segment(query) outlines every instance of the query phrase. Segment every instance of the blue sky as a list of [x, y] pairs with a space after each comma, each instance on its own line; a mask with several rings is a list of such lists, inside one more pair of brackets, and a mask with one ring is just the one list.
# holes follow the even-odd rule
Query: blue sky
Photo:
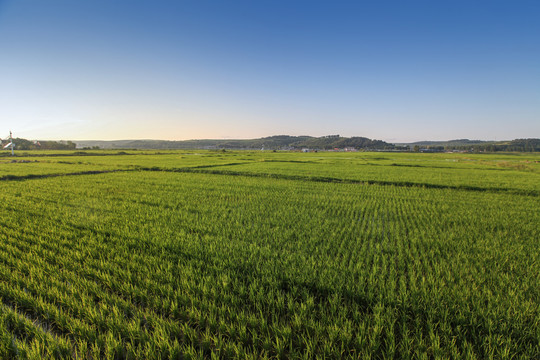
[[0, 0], [0, 136], [13, 129], [14, 135], [31, 139], [137, 139], [252, 138], [281, 134], [362, 136], [394, 142], [464, 138], [498, 140], [540, 136], [540, 1], [291, 1], [150, 1], [104, 0], [78, 1]]

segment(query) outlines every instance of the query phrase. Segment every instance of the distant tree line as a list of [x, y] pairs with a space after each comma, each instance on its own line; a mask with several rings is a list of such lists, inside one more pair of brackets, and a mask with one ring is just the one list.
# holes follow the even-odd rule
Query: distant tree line
[[528, 139], [516, 139], [511, 141], [495, 142], [487, 142], [479, 144], [459, 145], [430, 145], [424, 147], [427, 149], [438, 151], [449, 151], [454, 150], [478, 152], [540, 152], [540, 139], [534, 138], [530, 138]]
[[31, 141], [26, 139], [20, 138], [14, 138], [13, 141], [16, 150], [72, 150], [76, 148], [76, 143], [69, 141]]
[[203, 140], [169, 141], [159, 140], [140, 140], [104, 142], [103, 141], [97, 142], [86, 141], [81, 143], [82, 147], [99, 145], [105, 148], [123, 148], [146, 149], [252, 149], [279, 150], [299, 150], [305, 148], [327, 150], [336, 148], [375, 149], [379, 150], [388, 149], [395, 149], [395, 146], [380, 140], [374, 140], [363, 137], [342, 137], [339, 135], [330, 135], [321, 137], [301, 136], [279, 135], [255, 139], [228, 140], [230, 139], [212, 140], [213, 139]]
[[[351, 148], [362, 150], [375, 150], [422, 151], [437, 152], [457, 150], [461, 151], [484, 152], [540, 152], [540, 139], [534, 138], [494, 142], [462, 139], [445, 142], [424, 142], [396, 145], [379, 140], [375, 140], [363, 137], [342, 137], [338, 135], [330, 135], [321, 137], [278, 135], [257, 139], [235, 140], [195, 140], [177, 141], [155, 140], [124, 140], [111, 142], [107, 141], [89, 141], [78, 144], [84, 149], [114, 148], [149, 149], [245, 149], [285, 150], [299, 150], [304, 148], [325, 150]], [[76, 150], [77, 144], [71, 141], [32, 141], [20, 138], [13, 139], [17, 150]]]
[[310, 138], [293, 145], [296, 147], [303, 147], [327, 150], [338, 148], [373, 149], [393, 149], [394, 145], [385, 142], [380, 140], [374, 140], [363, 137], [340, 137], [338, 134], [333, 136], [328, 136], [316, 138]]

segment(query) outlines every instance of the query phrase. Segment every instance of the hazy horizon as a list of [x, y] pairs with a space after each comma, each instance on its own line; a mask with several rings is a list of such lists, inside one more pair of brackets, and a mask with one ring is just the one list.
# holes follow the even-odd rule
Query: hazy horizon
[[204, 139], [254, 139], [278, 134], [320, 136], [336, 134], [346, 137], [359, 136], [396, 143], [446, 139], [505, 140], [540, 137], [540, 1], [474, 1], [430, 2], [426, 1], [370, 3], [366, 2], [268, 1], [201, 2], [197, 1], [94, 1], [90, 2], [19, 0], [0, 1], [0, 137], [12, 130], [15, 137], [45, 140], [99, 140], [144, 139], [175, 140]]
[[[254, 138], [235, 138], [231, 137], [225, 138], [203, 138], [181, 139], [173, 139], [173, 140], [154, 138], [119, 138], [103, 140], [105, 139], [52, 139], [38, 138], [26, 139], [29, 140], [56, 141], [88, 142], [93, 142], [91, 141], [102, 142], [127, 141], [198, 141], [198, 140], [202, 141], [207, 140], [211, 141], [226, 140], [253, 140], [277, 136], [293, 136], [297, 137], [301, 136], [322, 137], [330, 135], [330, 134], [319, 136], [308, 135], [304, 134], [300, 135], [277, 134], [271, 135]], [[488, 139], [466, 138], [438, 139], [424, 139], [409, 141], [393, 141], [381, 139], [369, 138], [372, 140], [381, 140], [390, 143], [398, 144], [403, 143], [426, 142], [444, 142], [464, 140], [475, 141], [484, 141], [488, 142], [493, 141], [509, 141], [519, 139], [523, 139], [525, 138], [502, 139]], [[360, 135], [344, 136], [340, 134], [340, 137], [364, 137]]]
[[[154, 138], [109, 138], [105, 139], [99, 138], [58, 138], [34, 137], [30, 138], [22, 136], [18, 136], [14, 133], [12, 138], [24, 138], [28, 140], [57, 141], [130, 141], [136, 141], [140, 140], [145, 141], [180, 141], [203, 140], [248, 140], [264, 138], [276, 136], [293, 136], [297, 137], [302, 136], [321, 137], [338, 134], [327, 134], [319, 135], [301, 134], [297, 135], [285, 134], [278, 134], [266, 135], [255, 137], [206, 137], [194, 138], [176, 139]], [[381, 140], [390, 143], [408, 143], [426, 141], [442, 142], [458, 140], [485, 141], [509, 141], [518, 139], [539, 138], [538, 136], [526, 136], [510, 138], [482, 138], [462, 137], [439, 139], [441, 138], [419, 138], [415, 140], [398, 141], [391, 138], [374, 138], [360, 134], [354, 135], [345, 135], [339, 134], [342, 137], [364, 137], [373, 140]], [[9, 129], [0, 139], [6, 139], [9, 133]]]

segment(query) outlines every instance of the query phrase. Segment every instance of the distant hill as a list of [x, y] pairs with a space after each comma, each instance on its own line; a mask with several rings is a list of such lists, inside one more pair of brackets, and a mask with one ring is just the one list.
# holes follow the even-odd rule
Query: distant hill
[[363, 137], [342, 137], [338, 135], [331, 135], [321, 137], [278, 135], [263, 138], [243, 140], [212, 139], [200, 140], [171, 141], [159, 140], [128, 140], [106, 141], [75, 141], [77, 148], [90, 148], [95, 147], [105, 149], [156, 149], [160, 150], [185, 149], [249, 149], [286, 150], [298, 150], [303, 148], [324, 150], [350, 148], [370, 150], [403, 150], [426, 149], [433, 151], [449, 151], [453, 150], [483, 152], [514, 151], [540, 151], [540, 139], [520, 139], [501, 141], [491, 141], [460, 139], [445, 141], [422, 141], [410, 143], [402, 143], [392, 144], [379, 140], [374, 140]]
[[508, 140], [504, 141], [491, 141], [460, 139], [445, 141], [421, 141], [417, 142], [392, 144], [379, 140], [375, 140], [363, 137], [342, 137], [338, 135], [332, 135], [320, 137], [302, 136], [278, 135], [255, 139], [211, 139], [178, 141], [156, 140], [126, 140], [104, 141], [100, 140], [66, 141], [32, 141], [20, 138], [14, 139], [15, 150], [61, 150], [94, 148], [95, 149], [150, 149], [159, 150], [188, 149], [234, 149], [257, 150], [263, 149], [268, 150], [296, 150], [305, 149], [324, 150], [350, 148], [361, 150], [407, 150], [417, 151], [426, 150], [435, 152], [457, 150], [463, 151], [486, 152], [514, 151], [527, 152], [535, 151], [540, 153], [540, 139], [536, 138]]
[[478, 140], [460, 139], [445, 141], [423, 141], [401, 144], [397, 144], [395, 145], [408, 146], [411, 150], [417, 147], [432, 150], [437, 150], [441, 151], [446, 150], [456, 150], [477, 151], [488, 152], [511, 151], [529, 152], [534, 151], [540, 151], [540, 139], [536, 138], [530, 138], [526, 139], [519, 139], [500, 141], [486, 141]]
[[422, 147], [423, 146], [460, 146], [479, 145], [483, 145], [493, 143], [496, 141], [471, 140], [467, 139], [454, 139], [456, 140], [440, 141], [418, 141], [418, 142], [399, 144], [402, 145], [413, 146], [417, 145]]
[[320, 137], [302, 136], [278, 135], [256, 139], [240, 140], [229, 140], [225, 139], [213, 140], [194, 140], [176, 141], [154, 140], [129, 140], [107, 141], [75, 141], [78, 148], [88, 148], [97, 147], [105, 149], [124, 149], [128, 148], [143, 149], [256, 149], [279, 150], [283, 149], [290, 150], [306, 148], [326, 150], [336, 148], [342, 148], [349, 147], [359, 149], [371, 149], [378, 150], [395, 148], [395, 146], [380, 140], [374, 140], [363, 137], [342, 137], [338, 135], [333, 135]]

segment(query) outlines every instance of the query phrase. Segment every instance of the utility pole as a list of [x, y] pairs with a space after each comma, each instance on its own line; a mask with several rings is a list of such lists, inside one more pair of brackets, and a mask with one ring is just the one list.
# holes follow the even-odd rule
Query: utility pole
[[14, 146], [13, 142], [12, 133], [10, 129], [10, 138], [11, 148], [12, 156], [14, 156]]

